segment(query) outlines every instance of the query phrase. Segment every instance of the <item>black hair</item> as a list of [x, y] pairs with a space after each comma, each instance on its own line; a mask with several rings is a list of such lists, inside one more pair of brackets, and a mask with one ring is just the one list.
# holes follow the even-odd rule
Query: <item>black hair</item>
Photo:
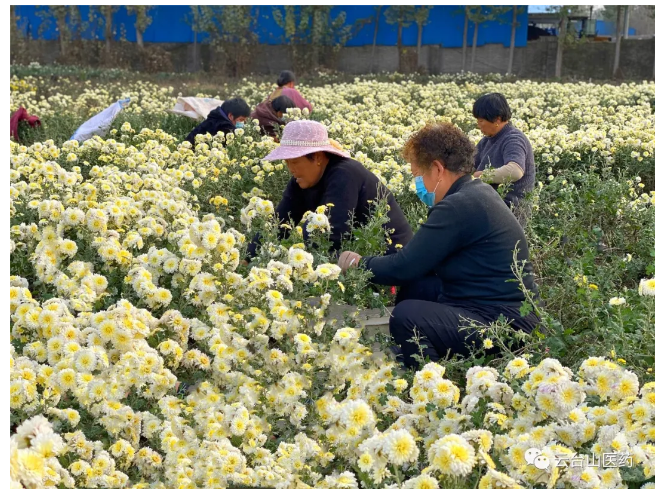
[[288, 70], [283, 70], [280, 74], [277, 81], [277, 86], [282, 87], [288, 84], [289, 83], [297, 81], [295, 75], [292, 71]]
[[[329, 160], [329, 164], [334, 163], [340, 160], [344, 159], [344, 157], [330, 152], [324, 151], [323, 153], [327, 156]], [[316, 152], [315, 152], [304, 155], [309, 161], [314, 161]]]
[[503, 122], [511, 120], [511, 110], [505, 97], [500, 93], [489, 93], [478, 98], [473, 105], [473, 113], [474, 117], [484, 119], [490, 122], [494, 122], [498, 117]]
[[435, 160], [439, 160], [446, 169], [454, 173], [470, 174], [474, 169], [474, 159], [475, 147], [464, 132], [451, 123], [441, 122], [437, 123], [429, 123], [419, 131], [411, 135], [403, 149], [403, 157], [408, 161], [417, 165], [424, 170], [430, 169]]
[[275, 112], [279, 112], [286, 113], [287, 109], [296, 107], [296, 106], [292, 99], [287, 96], [279, 96], [274, 99], [271, 103], [272, 107]]
[[234, 118], [243, 117], [249, 117], [251, 112], [249, 105], [241, 98], [235, 98], [224, 101], [221, 107], [223, 111], [227, 114], [233, 114]]

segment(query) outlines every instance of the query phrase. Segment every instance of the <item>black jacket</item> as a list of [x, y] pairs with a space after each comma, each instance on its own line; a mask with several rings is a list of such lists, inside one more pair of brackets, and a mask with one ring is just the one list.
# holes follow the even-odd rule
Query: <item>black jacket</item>
[[[390, 207], [388, 214], [390, 220], [384, 227], [395, 230], [390, 236], [392, 243], [388, 248], [389, 253], [395, 252], [395, 245], [399, 244], [405, 246], [413, 236], [412, 230], [394, 196], [379, 180], [376, 176], [359, 162], [352, 159], [332, 155], [320, 181], [313, 187], [302, 190], [293, 177], [289, 181], [284, 192], [283, 197], [276, 210], [280, 222], [289, 222], [289, 218], [298, 224], [306, 211], [315, 211], [318, 206], [334, 203], [328, 213], [331, 230], [330, 238], [333, 250], [339, 250], [343, 236], [349, 232], [350, 213], [354, 214], [354, 223], [359, 226], [366, 224], [371, 211], [369, 202], [385, 196]], [[250, 255], [254, 255], [258, 236], [248, 248]], [[307, 239], [307, 231], [303, 229], [304, 239]]]
[[432, 274], [436, 275], [442, 280], [444, 301], [459, 304], [500, 305], [520, 307], [525, 298], [519, 287], [512, 269], [514, 248], [518, 247], [517, 261], [526, 261], [523, 272], [526, 276], [523, 280], [527, 289], [537, 294], [532, 273], [527, 242], [522, 228], [510, 210], [499, 195], [490, 185], [466, 175], [457, 180], [451, 187], [443, 199], [429, 210], [427, 221], [423, 224], [409, 243], [395, 254], [381, 257], [363, 257], [362, 264], [374, 274], [373, 282], [388, 285], [402, 285]]
[[231, 122], [220, 106], [210, 112], [206, 119], [192, 130], [185, 140], [189, 141], [193, 146], [195, 143], [195, 139], [196, 135], [209, 133], [214, 137], [218, 132], [222, 132], [225, 134], [233, 132], [236, 128], [234, 123]]

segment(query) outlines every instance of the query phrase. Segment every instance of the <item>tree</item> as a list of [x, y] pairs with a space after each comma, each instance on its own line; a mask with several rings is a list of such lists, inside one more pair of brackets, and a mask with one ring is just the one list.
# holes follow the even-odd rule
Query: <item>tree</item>
[[568, 13], [567, 9], [563, 7], [561, 13], [558, 28], [558, 41], [556, 57], [556, 72], [555, 74], [556, 78], [560, 78], [562, 74], [563, 55], [568, 23]]
[[111, 48], [114, 34], [113, 29], [113, 15], [118, 11], [119, 7], [111, 5], [102, 5], [97, 7], [103, 18], [104, 26], [105, 46], [107, 57], [111, 52]]
[[323, 49], [331, 55], [326, 57], [330, 61], [334, 59], [333, 55], [367, 23], [371, 22], [371, 18], [358, 20], [354, 25], [346, 25], [346, 13], [342, 10], [334, 19], [331, 14], [333, 6], [299, 6], [286, 5], [282, 7], [273, 7], [273, 16], [277, 24], [283, 29], [285, 42], [291, 46], [292, 61], [296, 70], [306, 70], [318, 67], [320, 54]]
[[19, 55], [20, 56], [27, 52], [25, 44], [25, 36], [24, 31], [26, 26], [24, 21], [22, 21], [17, 11], [17, 6], [14, 5], [10, 5], [10, 48], [11, 64], [16, 63], [20, 61]]
[[49, 6], [48, 8], [55, 19], [60, 43], [60, 53], [64, 60], [66, 56], [67, 52], [67, 45], [70, 39], [70, 34], [67, 22], [68, 6]]
[[250, 5], [223, 5], [215, 18], [220, 29], [214, 33], [213, 45], [224, 52], [227, 68], [234, 76], [239, 76], [244, 73], [252, 57], [253, 47], [259, 41], [256, 32], [256, 23], [258, 15], [258, 9]]
[[421, 6], [416, 8], [416, 11], [414, 17], [418, 28], [417, 45], [417, 59], [420, 67], [421, 52], [423, 28], [428, 22], [429, 17], [432, 6]]
[[198, 6], [190, 5], [190, 12], [185, 16], [185, 20], [192, 28], [194, 36], [193, 42], [194, 58], [194, 71], [199, 71], [200, 67], [198, 40], [199, 33], [206, 32], [210, 24], [211, 15], [208, 6]]
[[127, 10], [130, 15], [136, 15], [135, 25], [137, 42], [140, 49], [144, 49], [143, 35], [145, 31], [152, 22], [152, 18], [149, 14], [149, 12], [154, 6], [133, 6], [127, 5]]
[[517, 15], [525, 12], [525, 7], [513, 6], [513, 11], [512, 26], [510, 48], [509, 64], [508, 68], [507, 73], [510, 74], [512, 73], [513, 67], [515, 48], [516, 31], [519, 24], [517, 21]]
[[38, 35], [41, 38], [48, 30], [52, 28], [54, 21], [60, 47], [60, 60], [63, 61], [67, 60], [67, 55], [71, 53], [68, 47], [81, 25], [81, 19], [78, 5], [72, 6], [43, 6], [35, 12], [41, 20]]
[[353, 35], [352, 31], [360, 25], [370, 22], [370, 19], [362, 19], [354, 26], [346, 25], [346, 13], [343, 9], [334, 19], [332, 16], [332, 6], [310, 5], [312, 6], [303, 7], [312, 20], [311, 36], [309, 41], [312, 47], [311, 53], [312, 61], [312, 65], [315, 69], [319, 67], [320, 63], [320, 52], [329, 50], [329, 54], [336, 53], [342, 48]]
[[381, 15], [382, 6], [380, 5], [374, 7], [375, 11], [374, 22], [374, 30], [372, 50], [372, 72], [375, 73], [376, 71], [376, 46]]
[[501, 22], [501, 16], [509, 11], [511, 7], [479, 6], [473, 6], [469, 8], [469, 19], [474, 23], [474, 31], [472, 47], [472, 54], [470, 71], [474, 72], [479, 28], [482, 23], [497, 20]]
[[415, 20], [415, 6], [410, 6], [390, 5], [385, 13], [387, 23], [392, 25], [395, 24], [398, 26], [398, 37], [397, 44], [399, 56], [399, 72], [404, 72], [404, 67], [403, 46], [402, 37], [403, 29], [410, 26]]
[[624, 13], [623, 10], [623, 6], [618, 6], [617, 10], [616, 31], [616, 38], [615, 55], [613, 69], [613, 77], [616, 78], [619, 76], [619, 68], [621, 49], [621, 43], [623, 32], [622, 26]]
[[466, 67], [466, 54], [468, 41], [468, 37], [469, 17], [471, 6], [465, 6], [464, 11], [465, 14], [463, 32], [462, 55], [462, 71], [465, 71]]
[[587, 7], [579, 5], [564, 5], [560, 6], [553, 6], [548, 9], [550, 12], [558, 14], [559, 19], [558, 28], [558, 41], [556, 59], [556, 71], [555, 76], [559, 78], [562, 76], [563, 53], [566, 44], [576, 42], [577, 37], [573, 34], [569, 32], [569, 17], [572, 15], [584, 15]]

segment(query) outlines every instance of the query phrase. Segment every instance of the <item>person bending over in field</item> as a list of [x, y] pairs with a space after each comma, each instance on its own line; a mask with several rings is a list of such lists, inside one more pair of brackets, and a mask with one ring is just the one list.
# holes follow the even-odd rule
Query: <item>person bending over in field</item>
[[[284, 160], [292, 176], [287, 185], [276, 211], [280, 222], [288, 224], [290, 219], [298, 224], [307, 211], [315, 212], [317, 207], [333, 204], [329, 211], [330, 237], [333, 251], [339, 251], [344, 236], [350, 232], [350, 214], [355, 225], [362, 226], [368, 222], [372, 210], [371, 203], [385, 198], [390, 208], [388, 215], [390, 221], [383, 226], [391, 232], [388, 253], [396, 252], [396, 245], [405, 246], [413, 236], [411, 228], [393, 195], [374, 174], [359, 162], [350, 158], [337, 142], [329, 139], [326, 127], [319, 122], [307, 120], [291, 121], [285, 127], [280, 146], [264, 158], [269, 161]], [[258, 236], [247, 249], [252, 257], [258, 245]], [[304, 228], [303, 237], [306, 242], [308, 235]]]
[[446, 355], [448, 350], [453, 354], [469, 355], [469, 343], [480, 339], [477, 329], [461, 330], [469, 318], [486, 326], [504, 316], [515, 329], [530, 333], [539, 321], [534, 312], [523, 318], [519, 310], [525, 298], [512, 269], [515, 246], [519, 263], [525, 261], [523, 283], [535, 296], [538, 292], [534, 281], [527, 242], [522, 228], [497, 192], [489, 185], [469, 175], [474, 171], [474, 145], [461, 130], [448, 123], [431, 123], [410, 137], [403, 151], [404, 158], [410, 163], [418, 197], [430, 207], [427, 219], [407, 245], [393, 255], [364, 257], [350, 251], [342, 252], [338, 265], [345, 271], [352, 267], [363, 267], [373, 273], [372, 281], [377, 284], [401, 286], [389, 324], [390, 332], [402, 351], [403, 363], [414, 368], [418, 363], [412, 356], [419, 353], [419, 345], [412, 341], [418, 335], [424, 356], [435, 362]]
[[244, 122], [250, 115], [250, 107], [242, 98], [235, 98], [226, 101], [220, 106], [210, 112], [205, 120], [192, 130], [185, 140], [195, 146], [195, 139], [197, 135], [207, 133], [215, 136], [219, 131], [225, 134], [232, 133], [235, 129], [244, 127]]
[[276, 142], [280, 142], [277, 136], [277, 128], [284, 125], [284, 116], [289, 108], [294, 108], [295, 104], [289, 97], [282, 95], [270, 101], [265, 101], [257, 105], [250, 117], [259, 121], [260, 127], [263, 133], [274, 138]]
[[284, 70], [280, 74], [277, 81], [277, 88], [268, 96], [267, 101], [271, 101], [282, 95], [289, 97], [294, 103], [300, 110], [307, 108], [311, 113], [313, 109], [311, 103], [306, 100], [295, 87], [296, 79], [294, 73], [288, 70]]

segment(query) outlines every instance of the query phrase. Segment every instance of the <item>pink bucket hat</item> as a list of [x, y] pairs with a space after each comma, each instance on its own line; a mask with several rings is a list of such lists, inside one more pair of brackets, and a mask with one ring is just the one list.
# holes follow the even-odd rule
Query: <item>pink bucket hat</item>
[[279, 146], [263, 159], [269, 161], [289, 159], [297, 158], [314, 152], [323, 151], [344, 157], [349, 157], [349, 154], [340, 147], [336, 147], [337, 143], [329, 139], [327, 130], [325, 126], [319, 122], [307, 120], [291, 121], [286, 125]]

